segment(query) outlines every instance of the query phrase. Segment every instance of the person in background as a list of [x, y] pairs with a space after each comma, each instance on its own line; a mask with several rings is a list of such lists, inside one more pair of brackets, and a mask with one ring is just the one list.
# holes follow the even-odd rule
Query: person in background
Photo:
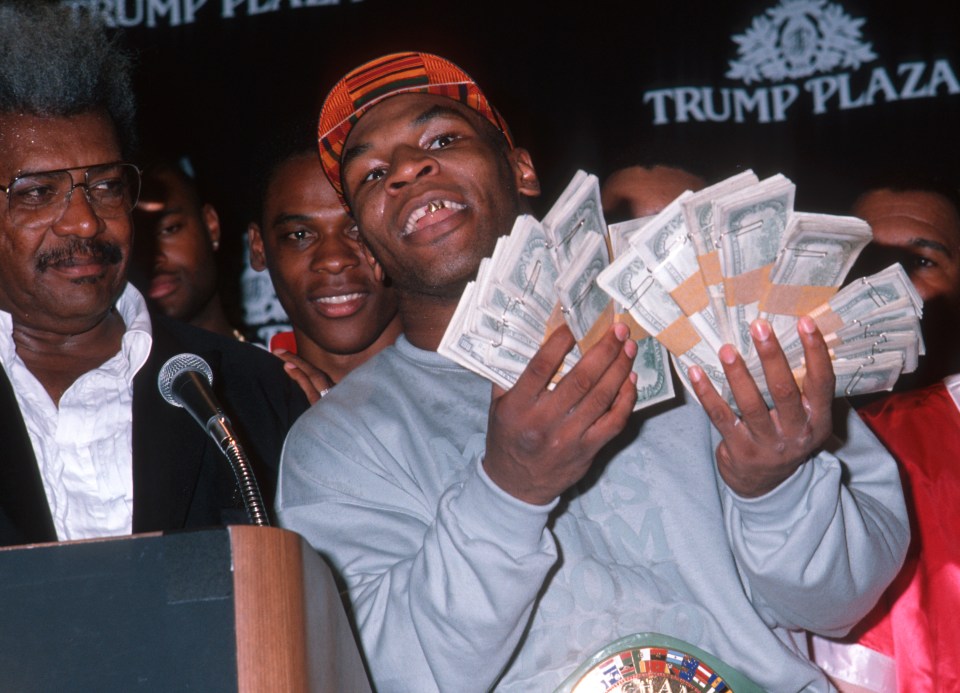
[[941, 179], [904, 173], [902, 176], [877, 183], [860, 195], [852, 206], [851, 213], [866, 220], [873, 230], [874, 240], [864, 249], [850, 276], [864, 276], [896, 262], [903, 265], [923, 301], [922, 329], [927, 354], [922, 357], [917, 371], [901, 378], [894, 389], [898, 392], [934, 384], [949, 375], [960, 372], [960, 352], [957, 327], [960, 316], [960, 243], [957, 230], [960, 225], [960, 193], [955, 185]]
[[925, 303], [921, 324], [928, 349], [917, 375], [896, 385], [896, 392], [860, 406], [859, 414], [899, 462], [913, 532], [905, 565], [871, 613], [844, 640], [836, 642], [813, 639], [814, 656], [842, 689], [852, 691], [909, 691], [960, 690], [960, 624], [954, 615], [960, 610], [960, 548], [955, 535], [960, 523], [960, 331], [960, 197], [955, 186], [922, 177], [891, 180], [863, 192], [851, 211], [871, 224], [874, 236], [854, 271], [860, 276], [900, 261]]
[[214, 388], [257, 474], [265, 499], [272, 496], [279, 455], [287, 429], [308, 404], [273, 357], [254, 347], [150, 313], [142, 296], [127, 280], [133, 232], [131, 217], [140, 189], [139, 168], [128, 162], [134, 141], [135, 104], [130, 82], [131, 60], [94, 15], [56, 3], [3, 3], [0, 10], [0, 156], [0, 350], [0, 443], [4, 451], [0, 474], [0, 546], [208, 526], [248, 521], [234, 475], [216, 444], [185, 410], [166, 403], [158, 390], [158, 371], [170, 357], [189, 352], [207, 360], [214, 374]]
[[697, 191], [704, 187], [706, 183], [703, 178], [682, 168], [670, 165], [651, 164], [653, 165], [633, 165], [615, 170], [602, 183], [601, 194], [604, 216], [608, 223], [613, 223], [650, 216], [659, 212], [686, 190]]
[[249, 223], [248, 234], [251, 266], [258, 271], [268, 270], [277, 295], [292, 325], [292, 332], [281, 332], [271, 339], [270, 350], [284, 360], [287, 371], [298, 383], [313, 403], [362, 363], [396, 340], [402, 329], [397, 312], [397, 297], [377, 262], [368, 262], [354, 221], [345, 211], [321, 169], [314, 138], [307, 136], [311, 129], [303, 128], [304, 137], [292, 133], [286, 143], [276, 143], [272, 160], [263, 170], [258, 221]]
[[187, 159], [177, 162], [162, 160], [145, 166], [140, 198], [134, 212], [135, 240], [131, 280], [145, 295], [150, 305], [166, 316], [205, 329], [242, 340], [244, 335], [228, 321], [218, 289], [218, 270], [217, 253], [221, 240], [220, 220], [213, 205], [202, 200]]
[[505, 392], [435, 352], [469, 281], [541, 188], [530, 153], [514, 144], [505, 123], [473, 80], [449, 60], [420, 52], [380, 57], [352, 71], [331, 90], [321, 111], [318, 128], [323, 169], [353, 215], [369, 252], [381, 263], [399, 293], [404, 335], [355, 371], [295, 424], [285, 443], [276, 509], [282, 525], [300, 533], [329, 559], [346, 583], [374, 684], [379, 691], [552, 690], [590, 656], [626, 635], [653, 632], [687, 642], [773, 691], [828, 691], [826, 676], [801, 654], [806, 628], [830, 635], [842, 634], [868, 611], [900, 567], [909, 536], [896, 465], [855, 414], [833, 399], [834, 380], [826, 345], [809, 316], [799, 321], [808, 372], [801, 392], [767, 323], [756, 320], [751, 331], [777, 406], [769, 411], [744, 364], [729, 344], [719, 354], [742, 415], [735, 414], [696, 367], [689, 372], [701, 404], [681, 400], [657, 412], [631, 414], [637, 393], [631, 366], [638, 350], [622, 322], [609, 327], [564, 378], [551, 382], [575, 340], [564, 326], [546, 340], [513, 387]]

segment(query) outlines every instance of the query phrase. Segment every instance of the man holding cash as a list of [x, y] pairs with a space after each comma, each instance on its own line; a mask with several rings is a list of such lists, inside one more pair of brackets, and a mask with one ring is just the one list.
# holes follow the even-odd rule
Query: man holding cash
[[[801, 630], [842, 634], [868, 610], [901, 563], [909, 534], [896, 467], [873, 436], [844, 407], [837, 407], [842, 438], [833, 435], [833, 379], [827, 347], [811, 319], [799, 321], [808, 374], [801, 393], [766, 322], [755, 322], [752, 334], [776, 408], [769, 411], [742, 360], [729, 344], [719, 354], [741, 414], [736, 416], [697, 367], [688, 374], [702, 405], [692, 402], [630, 416], [637, 394], [631, 368], [637, 348], [623, 323], [607, 328], [558, 382], [552, 382], [575, 343], [568, 328], [555, 329], [508, 392], [435, 353], [465, 287], [540, 188], [529, 153], [513, 145], [507, 126], [474, 82], [454, 64], [432, 55], [404, 53], [381, 57], [349, 73], [329, 94], [319, 117], [320, 151], [325, 171], [356, 219], [366, 244], [397, 286], [405, 336], [356, 371], [299, 421], [286, 441], [277, 505], [282, 524], [301, 533], [330, 560], [346, 582], [373, 681], [379, 691], [552, 690], [592, 655], [625, 636], [642, 633], [688, 646], [671, 652], [683, 665], [654, 661], [657, 677], [679, 681], [723, 671], [725, 680], [744, 676], [768, 691], [829, 690], [825, 676], [801, 655]], [[604, 691], [644, 667], [609, 672]]]

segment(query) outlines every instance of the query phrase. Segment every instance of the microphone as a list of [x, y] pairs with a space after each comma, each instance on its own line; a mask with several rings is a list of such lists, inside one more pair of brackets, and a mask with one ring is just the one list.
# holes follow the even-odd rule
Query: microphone
[[185, 409], [214, 441], [230, 463], [240, 489], [248, 516], [253, 524], [265, 526], [269, 524], [257, 483], [250, 464], [233, 431], [232, 425], [220, 406], [212, 390], [213, 374], [209, 364], [199, 356], [188, 353], [182, 353], [167, 360], [160, 369], [158, 377], [158, 388], [162, 398], [171, 405]]
[[205, 360], [193, 354], [185, 353], [174, 356], [166, 361], [161, 368], [158, 377], [158, 387], [161, 395], [168, 403], [185, 409], [220, 446], [231, 433], [229, 420], [224, 414], [211, 389], [213, 378], [212, 370]]

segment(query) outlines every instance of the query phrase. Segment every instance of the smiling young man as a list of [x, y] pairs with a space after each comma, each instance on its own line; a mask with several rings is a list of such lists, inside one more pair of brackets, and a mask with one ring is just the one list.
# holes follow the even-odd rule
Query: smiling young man
[[139, 169], [126, 161], [134, 116], [129, 57], [108, 38], [96, 18], [60, 5], [9, 3], [0, 6], [0, 54], [7, 56], [0, 66], [0, 201], [0, 433], [0, 545], [99, 537], [247, 521], [233, 472], [215, 444], [184, 410], [167, 404], [158, 392], [157, 375], [164, 361], [188, 351], [205, 358], [214, 372], [214, 385], [241, 438], [267, 497], [272, 493], [276, 466], [286, 430], [307, 403], [271, 357], [256, 348], [150, 315], [141, 294], [126, 282], [132, 235], [131, 212], [139, 196]]
[[280, 333], [271, 340], [271, 350], [285, 361], [288, 373], [296, 380], [312, 403], [355, 368], [395, 341], [401, 331], [396, 295], [377, 264], [368, 262], [353, 219], [347, 214], [321, 168], [314, 141], [303, 146], [296, 136], [281, 136], [274, 145], [263, 172], [259, 218], [248, 226], [251, 266], [258, 271], [268, 270], [275, 290], [293, 328], [292, 333]]
[[840, 405], [844, 440], [832, 434], [833, 377], [825, 344], [809, 318], [800, 322], [809, 375], [801, 393], [766, 322], [752, 329], [777, 408], [768, 410], [744, 365], [728, 344], [720, 354], [742, 415], [736, 416], [698, 371], [691, 373], [701, 401], [630, 416], [636, 395], [630, 368], [637, 349], [621, 324], [611, 327], [554, 388], [550, 380], [575, 342], [567, 328], [549, 337], [513, 388], [506, 393], [435, 352], [466, 283], [540, 188], [530, 155], [513, 144], [505, 124], [475, 83], [453, 63], [425, 53], [403, 53], [381, 57], [352, 71], [328, 94], [319, 121], [321, 159], [329, 179], [352, 211], [366, 245], [397, 286], [405, 334], [358, 370], [294, 425], [285, 445], [277, 507], [281, 522], [304, 535], [339, 570], [347, 586], [374, 684], [379, 691], [551, 690], [595, 652], [626, 635], [651, 632], [680, 639], [725, 661], [770, 691], [829, 690], [825, 676], [799, 654], [801, 631], [844, 632], [870, 607], [901, 562], [908, 533], [895, 464], [862, 425]]

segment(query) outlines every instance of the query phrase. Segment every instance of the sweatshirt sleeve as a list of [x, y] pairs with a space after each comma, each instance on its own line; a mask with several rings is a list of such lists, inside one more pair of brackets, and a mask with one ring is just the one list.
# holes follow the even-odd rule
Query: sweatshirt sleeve
[[312, 427], [297, 425], [285, 443], [277, 508], [281, 525], [300, 533], [332, 563], [346, 582], [369, 669], [379, 691], [484, 690], [491, 688], [516, 649], [548, 572], [558, 557], [546, 523], [553, 506], [532, 506], [513, 498], [494, 485], [482, 470], [481, 455], [476, 453], [459, 479], [431, 500], [416, 481], [369, 459], [352, 459], [325, 442]]
[[845, 402], [838, 402], [833, 419], [844, 435], [830, 440], [825, 448], [769, 494], [752, 499], [741, 498], [720, 481], [726, 528], [749, 596], [766, 623], [791, 629], [804, 629], [828, 636], [842, 636], [870, 610], [903, 563], [909, 539], [909, 526], [896, 462]]

